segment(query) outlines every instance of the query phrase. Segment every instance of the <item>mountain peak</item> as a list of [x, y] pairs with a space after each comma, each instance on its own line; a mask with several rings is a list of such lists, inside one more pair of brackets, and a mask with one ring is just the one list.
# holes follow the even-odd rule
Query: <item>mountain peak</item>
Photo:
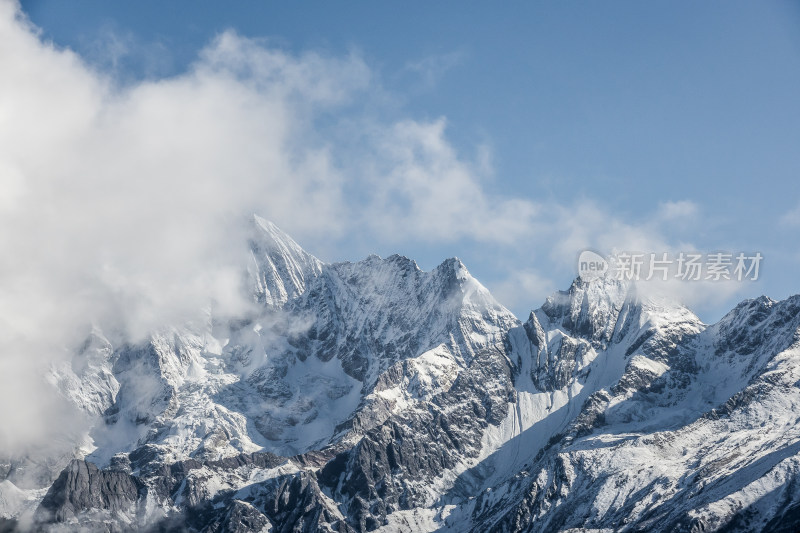
[[259, 216], [254, 214], [252, 218], [252, 224], [254, 237], [259, 239], [261, 244], [273, 249], [278, 250], [285, 254], [306, 258], [316, 258], [304, 250], [294, 239], [272, 222]]
[[248, 266], [248, 270], [256, 301], [271, 306], [281, 306], [289, 300], [303, 293], [309, 280], [321, 273], [323, 263], [318, 259], [304, 250], [300, 245], [273, 223], [257, 215], [253, 215], [250, 245], [252, 260]]
[[607, 342], [611, 339], [618, 316], [627, 300], [637, 300], [636, 290], [634, 284], [605, 277], [601, 277], [594, 280], [588, 281], [576, 278], [567, 291], [559, 291], [547, 298], [541, 308], [535, 313], [541, 322], [563, 328], [572, 335], [588, 338], [594, 341]]

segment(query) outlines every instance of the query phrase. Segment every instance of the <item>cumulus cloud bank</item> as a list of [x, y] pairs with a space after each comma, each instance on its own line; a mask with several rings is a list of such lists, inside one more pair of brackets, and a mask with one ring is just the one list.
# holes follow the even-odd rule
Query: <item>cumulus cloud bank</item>
[[[248, 303], [239, 291], [246, 227], [241, 218], [248, 213], [259, 212], [297, 234], [321, 233], [333, 237], [373, 219], [370, 229], [375, 235], [453, 239], [472, 233], [476, 239], [512, 238], [516, 222], [533, 212], [527, 202], [489, 197], [482, 191], [477, 163], [461, 161], [444, 138], [444, 121], [379, 124], [365, 119], [361, 131], [370, 142], [337, 144], [317, 132], [317, 119], [349, 105], [374, 84], [371, 71], [358, 56], [328, 57], [313, 53], [291, 55], [229, 32], [217, 36], [186, 72], [173, 77], [122, 84], [83, 61], [77, 54], [44, 42], [14, 2], [0, 3], [0, 191], [0, 351], [0, 436], [7, 449], [46, 435], [56, 400], [44, 401], [39, 384], [44, 367], [79, 344], [89, 322], [136, 339], [159, 325], [190, 319], [211, 301], [220, 312], [239, 313]], [[351, 153], [349, 166], [333, 163], [336, 151]], [[366, 190], [358, 203], [345, 198], [346, 190]]]
[[69, 351], [86, 331], [87, 322], [136, 338], [159, 325], [191, 318], [211, 301], [222, 312], [238, 312], [248, 303], [239, 290], [246, 226], [240, 221], [243, 213], [266, 212], [278, 219], [292, 218], [300, 228], [305, 220], [325, 219], [335, 229], [338, 223], [339, 178], [329, 162], [325, 146], [300, 143], [315, 111], [339, 105], [368, 82], [369, 71], [358, 57], [325, 58], [312, 54], [292, 58], [231, 34], [223, 34], [207, 48], [189, 71], [173, 78], [119, 86], [111, 79], [91, 69], [74, 53], [43, 43], [12, 2], [0, 2], [0, 66], [4, 73], [0, 82], [0, 248], [0, 318], [2, 358], [0, 362], [0, 430], [9, 447], [40, 437], [48, 428], [53, 403], [41, 401], [40, 375], [43, 365]]

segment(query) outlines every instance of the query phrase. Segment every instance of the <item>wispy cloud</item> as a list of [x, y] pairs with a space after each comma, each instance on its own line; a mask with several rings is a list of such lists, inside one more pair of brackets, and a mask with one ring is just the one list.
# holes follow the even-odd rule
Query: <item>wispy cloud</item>
[[[511, 309], [532, 309], [544, 302], [545, 298], [559, 288], [553, 280], [544, 276], [540, 271], [530, 268], [511, 271], [506, 278], [490, 286], [491, 293], [505, 306]], [[528, 319], [525, 315], [517, 317], [523, 320]]]
[[468, 55], [463, 51], [453, 51], [446, 53], [429, 55], [421, 59], [406, 63], [405, 71], [415, 75], [419, 80], [420, 87], [424, 89], [431, 89], [435, 87], [446, 73], [464, 62]]
[[694, 202], [687, 200], [664, 202], [660, 204], [657, 213], [660, 218], [665, 221], [685, 221], [688, 219], [692, 219], [698, 215], [699, 211], [698, 205]]
[[537, 206], [529, 200], [487, 193], [483, 181], [487, 178], [481, 173], [488, 167], [484, 159], [471, 161], [462, 158], [446, 139], [444, 118], [429, 123], [407, 120], [375, 133], [372, 137], [374, 144], [365, 156], [372, 164], [367, 170], [366, 181], [370, 195], [362, 226], [371, 228], [381, 238], [390, 242], [411, 239], [438, 242], [468, 238], [473, 240], [512, 243], [529, 230], [537, 211]]
[[795, 228], [796, 227], [800, 227], [800, 202], [798, 205], [784, 213], [780, 218], [780, 222], [783, 226]]

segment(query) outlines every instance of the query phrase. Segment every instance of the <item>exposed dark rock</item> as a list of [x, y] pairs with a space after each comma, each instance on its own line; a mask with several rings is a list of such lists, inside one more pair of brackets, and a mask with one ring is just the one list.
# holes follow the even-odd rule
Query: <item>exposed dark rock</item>
[[84, 511], [96, 509], [108, 511], [113, 514], [118, 513], [126, 513], [132, 511], [144, 486], [137, 478], [126, 473], [114, 470], [100, 470], [94, 464], [79, 460], [73, 460], [49, 489], [36, 512], [36, 521], [41, 523], [54, 522], [63, 522], [75, 517]]

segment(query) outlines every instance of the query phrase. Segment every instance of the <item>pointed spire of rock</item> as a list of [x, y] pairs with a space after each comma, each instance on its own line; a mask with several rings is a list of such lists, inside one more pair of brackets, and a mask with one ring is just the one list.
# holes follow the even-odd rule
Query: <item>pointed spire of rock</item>
[[252, 262], [247, 266], [256, 301], [271, 306], [281, 306], [289, 300], [303, 293], [309, 281], [321, 273], [323, 263], [318, 259], [304, 250], [290, 237], [271, 222], [253, 214], [250, 246]]

